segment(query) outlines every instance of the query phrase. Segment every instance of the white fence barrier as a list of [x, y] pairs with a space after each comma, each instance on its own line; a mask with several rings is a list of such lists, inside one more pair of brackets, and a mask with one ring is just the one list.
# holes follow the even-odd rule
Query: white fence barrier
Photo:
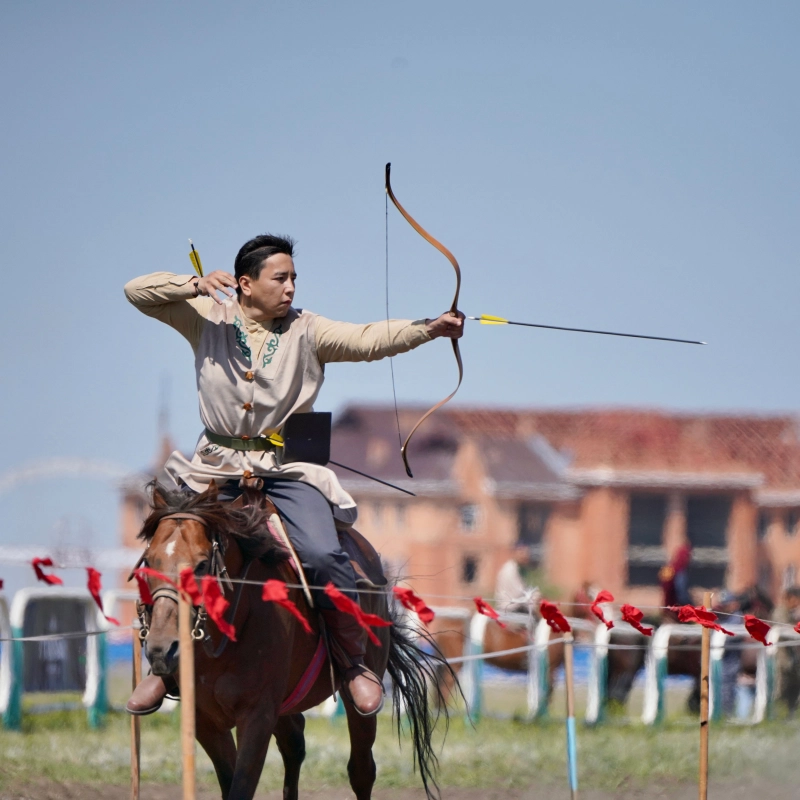
[[[11, 636], [17, 641], [4, 643], [3, 672], [0, 682], [0, 707], [3, 711], [3, 724], [10, 729], [20, 729], [22, 722], [22, 697], [26, 689], [46, 693], [83, 690], [82, 703], [86, 707], [90, 726], [99, 727], [107, 708], [105, 657], [105, 642], [102, 635], [97, 607], [86, 590], [57, 587], [34, 587], [20, 590], [15, 594], [8, 616]], [[62, 634], [84, 633], [88, 635], [66, 637]], [[34, 641], [19, 641], [30, 636], [40, 637]]]

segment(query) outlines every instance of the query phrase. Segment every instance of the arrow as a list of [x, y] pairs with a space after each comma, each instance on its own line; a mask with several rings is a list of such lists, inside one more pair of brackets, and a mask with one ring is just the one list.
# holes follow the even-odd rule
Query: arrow
[[575, 328], [531, 323], [511, 321], [497, 316], [483, 314], [477, 317], [468, 315], [467, 319], [478, 321], [482, 324], [491, 325], [513, 325], [537, 328], [594, 334], [663, 341], [699, 345], [706, 345], [708, 342], [667, 337], [645, 335], [588, 329]]
[[200, 259], [199, 253], [196, 249], [191, 239], [188, 239], [189, 243], [191, 247], [191, 252], [189, 253], [189, 257], [197, 274], [202, 278], [204, 276], [203, 271], [202, 263]]

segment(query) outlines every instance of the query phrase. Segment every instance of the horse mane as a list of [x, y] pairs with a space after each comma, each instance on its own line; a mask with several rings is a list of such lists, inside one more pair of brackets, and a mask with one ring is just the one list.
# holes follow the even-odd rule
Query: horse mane
[[138, 538], [149, 543], [153, 538], [160, 523], [167, 516], [178, 513], [190, 513], [202, 518], [207, 526], [208, 533], [227, 534], [233, 538], [246, 556], [258, 559], [270, 565], [278, 564], [288, 559], [289, 555], [285, 548], [274, 539], [268, 528], [263, 495], [256, 490], [245, 490], [245, 506], [232, 507], [231, 503], [219, 502], [216, 487], [200, 494], [167, 490], [155, 479], [146, 486], [150, 498], [151, 512], [142, 525]]

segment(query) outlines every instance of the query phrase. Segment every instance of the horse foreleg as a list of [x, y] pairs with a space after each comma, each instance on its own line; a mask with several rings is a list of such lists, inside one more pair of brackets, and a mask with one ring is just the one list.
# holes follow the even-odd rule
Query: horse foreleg
[[274, 731], [277, 720], [276, 712], [257, 706], [249, 711], [248, 716], [237, 720], [237, 744], [236, 763], [230, 789], [225, 800], [250, 800], [254, 797], [266, 758], [270, 739]]
[[345, 699], [344, 704], [348, 722], [351, 749], [347, 769], [350, 784], [357, 800], [369, 800], [376, 776], [376, 767], [372, 753], [372, 748], [376, 738], [377, 730], [377, 716], [363, 717], [356, 711], [351, 702]]
[[283, 794], [284, 800], [298, 800], [300, 770], [306, 754], [304, 733], [305, 719], [302, 714], [294, 714], [289, 716], [280, 717], [274, 732], [276, 742], [283, 760], [285, 772]]
[[223, 800], [228, 799], [233, 778], [237, 755], [235, 743], [231, 731], [226, 729], [221, 729], [206, 715], [198, 712], [196, 720], [196, 737], [212, 762], [219, 782]]

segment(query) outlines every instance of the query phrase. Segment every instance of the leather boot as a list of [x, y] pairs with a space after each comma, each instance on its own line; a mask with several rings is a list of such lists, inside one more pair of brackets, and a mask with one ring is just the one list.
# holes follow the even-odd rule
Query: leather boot
[[363, 629], [351, 615], [332, 609], [320, 609], [329, 636], [330, 654], [336, 666], [342, 681], [342, 690], [352, 701], [357, 712], [363, 716], [373, 716], [382, 709], [384, 701], [383, 685], [379, 677], [364, 664], [365, 648], [365, 637]]
[[177, 697], [178, 689], [175, 679], [171, 676], [164, 677], [151, 674], [143, 679], [136, 687], [126, 706], [126, 711], [133, 715], [147, 715], [155, 712], [160, 708], [167, 694]]

